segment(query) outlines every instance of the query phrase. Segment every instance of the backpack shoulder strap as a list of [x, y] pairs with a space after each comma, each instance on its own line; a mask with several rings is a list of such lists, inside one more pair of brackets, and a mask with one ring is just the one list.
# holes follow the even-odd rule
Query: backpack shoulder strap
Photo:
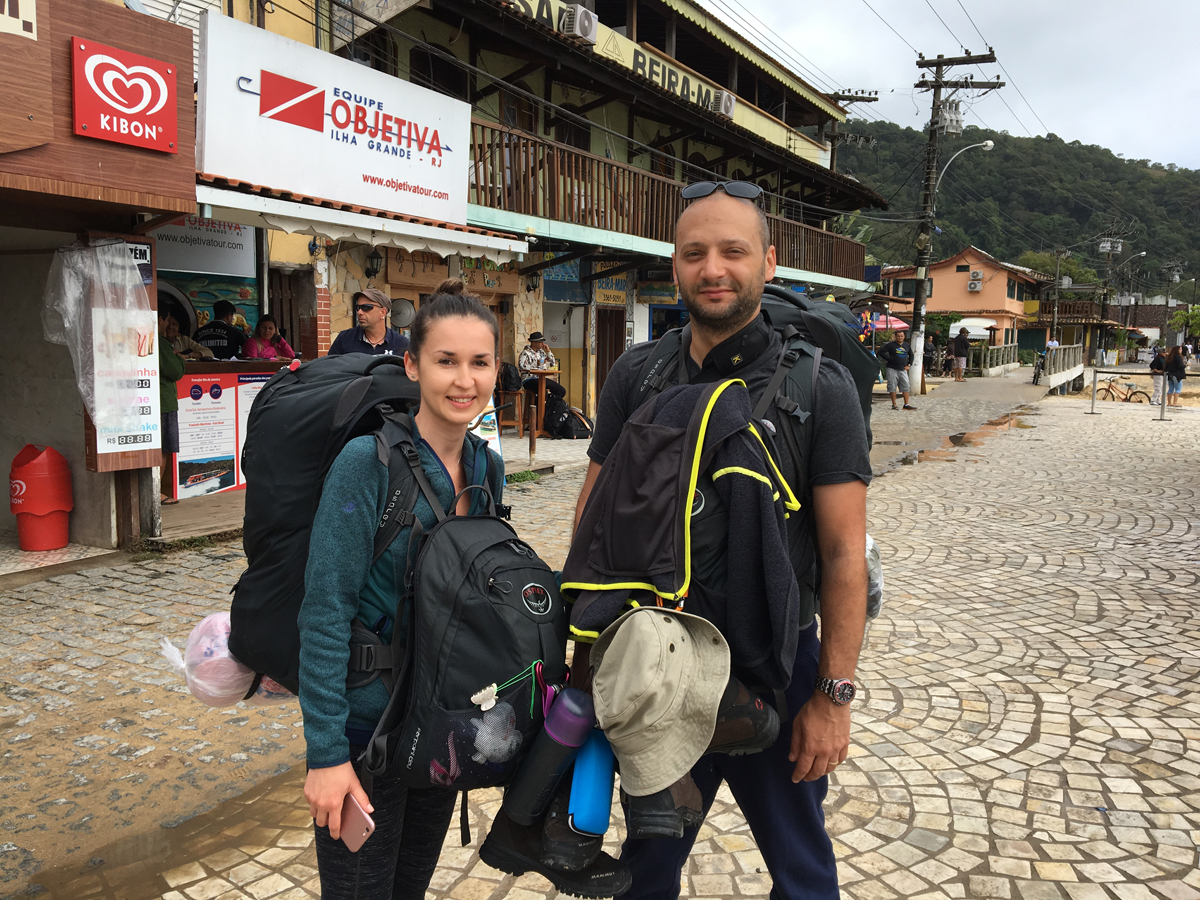
[[[681, 351], [684, 343], [683, 336], [684, 328], [670, 330], [655, 343], [653, 350], [643, 366], [628, 398], [628, 406], [631, 411], [637, 409], [648, 396], [655, 395], [680, 382], [671, 379], [672, 371], [671, 362], [681, 359]], [[686, 377], [686, 366], [684, 372]]]
[[372, 562], [377, 561], [396, 538], [403, 528], [411, 524], [416, 531], [421, 526], [414, 513], [418, 493], [423, 493], [439, 520], [446, 517], [421, 464], [418, 450], [412, 440], [412, 418], [408, 415], [395, 412], [382, 403], [378, 408], [383, 416], [383, 425], [375, 432], [377, 451], [380, 461], [387, 466], [389, 475], [388, 495], [375, 537]]
[[816, 377], [823, 351], [819, 345], [808, 344], [794, 327], [789, 325], [783, 333], [784, 348], [775, 371], [759, 399], [752, 413], [753, 420], [763, 420], [772, 404], [785, 413], [798, 419], [803, 424], [811, 414], [812, 409], [801, 409], [801, 405], [781, 391], [783, 384], [792, 374], [794, 368], [801, 358], [806, 345], [814, 359], [811, 377], [812, 383], [807, 394], [810, 398], [815, 395]]

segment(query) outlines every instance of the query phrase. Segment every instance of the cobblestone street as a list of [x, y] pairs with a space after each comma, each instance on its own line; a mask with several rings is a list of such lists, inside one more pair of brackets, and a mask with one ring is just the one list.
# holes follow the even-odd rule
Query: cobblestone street
[[[1194, 527], [1200, 489], [1191, 468], [1200, 450], [1200, 415], [1184, 409], [1159, 425], [1151, 408], [1109, 403], [1093, 417], [1084, 401], [1052, 397], [1004, 423], [879, 476], [870, 491], [870, 530], [882, 547], [887, 584], [883, 614], [871, 627], [860, 673], [865, 698], [856, 705], [851, 757], [832, 780], [827, 813], [845, 896], [865, 900], [901, 897], [1018, 900], [1195, 900], [1200, 897], [1200, 622], [1200, 540]], [[179, 643], [200, 615], [228, 606], [228, 590], [244, 564], [238, 545], [228, 544], [27, 585], [0, 596], [0, 736], [0, 896], [39, 891], [48, 897], [189, 900], [303, 900], [318, 893], [310, 822], [301, 797], [303, 744], [298, 706], [210, 711], [191, 700], [156, 652], [163, 633]], [[771, 881], [731, 795], [722, 790], [689, 863], [683, 894], [697, 898], [765, 898]], [[540, 876], [512, 878], [483, 866], [475, 852], [500, 794], [471, 794], [474, 844], [462, 849], [453, 828], [428, 897], [461, 900], [549, 900], [554, 893]], [[553, 566], [561, 563], [583, 468], [507, 489], [516, 524]], [[617, 805], [609, 841], [614, 852], [623, 830]], [[875, 437], [888, 436], [888, 416], [878, 415]]]

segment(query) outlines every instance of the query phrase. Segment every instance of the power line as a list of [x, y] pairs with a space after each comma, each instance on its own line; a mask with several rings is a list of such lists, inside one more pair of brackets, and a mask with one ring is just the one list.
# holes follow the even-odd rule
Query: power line
[[[745, 12], [744, 17], [731, 9], [724, 0], [707, 0], [735, 22], [745, 28], [749, 34], [779, 55], [781, 59], [790, 63], [810, 77], [815, 85], [827, 93], [836, 92], [837, 81], [810, 59], [792, 48], [784, 48], [771, 37], [770, 29], [738, 0], [730, 0]], [[797, 57], [806, 61], [813, 69], [806, 68], [797, 61]], [[818, 78], [811, 70], [814, 69], [825, 78]], [[880, 117], [873, 115], [872, 121], [883, 121]]]
[[945, 29], [951, 36], [964, 52], [967, 52], [964, 44], [950, 28], [935, 8], [930, 0], [925, 0], [926, 4], [931, 10]]
[[914, 53], [918, 53], [915, 47], [906, 39], [881, 15], [873, 8], [867, 0], [862, 0], [869, 10], [882, 22]]

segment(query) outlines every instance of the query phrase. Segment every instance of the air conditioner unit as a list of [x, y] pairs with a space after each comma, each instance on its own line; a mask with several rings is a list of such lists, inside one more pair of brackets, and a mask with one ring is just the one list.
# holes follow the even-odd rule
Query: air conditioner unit
[[972, 292], [980, 292], [983, 288], [983, 284], [982, 280], [971, 280], [968, 284], [968, 290]]
[[970, 272], [969, 279], [972, 281], [980, 281], [984, 278], [984, 274], [982, 270], [973, 270]]
[[564, 35], [582, 40], [591, 43], [596, 43], [598, 31], [598, 22], [594, 13], [583, 6], [578, 4], [566, 6], [561, 15], [560, 24], [560, 30]]
[[732, 118], [736, 104], [737, 98], [736, 94], [731, 91], [725, 90], [718, 90], [713, 93], [709, 106], [709, 111], [727, 118]]

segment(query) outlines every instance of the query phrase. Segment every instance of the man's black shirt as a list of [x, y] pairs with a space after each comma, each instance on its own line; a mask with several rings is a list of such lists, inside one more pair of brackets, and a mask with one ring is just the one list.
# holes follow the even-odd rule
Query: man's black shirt
[[410, 344], [409, 338], [390, 328], [386, 328], [383, 341], [377, 345], [373, 345], [366, 339], [364, 329], [357, 325], [352, 328], [340, 331], [328, 351], [328, 355], [336, 355], [352, 353], [361, 353], [373, 355], [390, 355], [403, 356]]
[[239, 329], [232, 325], [221, 320], [214, 320], [198, 329], [192, 339], [211, 350], [217, 359], [230, 359], [240, 354], [242, 347], [247, 339], [246, 335]]

